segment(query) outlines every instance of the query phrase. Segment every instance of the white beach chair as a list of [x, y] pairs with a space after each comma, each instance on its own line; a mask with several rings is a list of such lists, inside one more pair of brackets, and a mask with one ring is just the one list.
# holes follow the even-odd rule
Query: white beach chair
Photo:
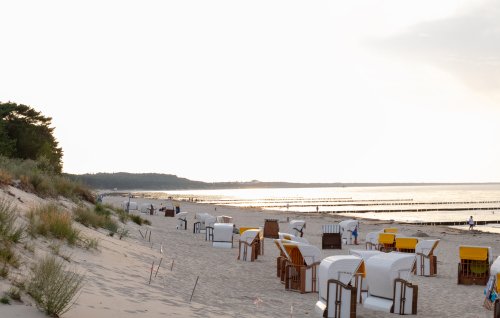
[[368, 309], [390, 313], [407, 314], [417, 314], [417, 302], [418, 286], [409, 283], [410, 275], [414, 267], [416, 258], [415, 254], [391, 252], [389, 253], [383, 253], [373, 256], [366, 260], [365, 264], [367, 285], [368, 285], [368, 292], [366, 297], [363, 301], [363, 306]]
[[307, 239], [297, 236], [288, 233], [278, 232], [278, 236], [280, 240], [281, 239], [298, 242], [305, 243], [309, 243]]
[[485, 299], [483, 305], [487, 308], [494, 311], [493, 318], [497, 318], [500, 317], [500, 300], [499, 296], [500, 290], [500, 257], [499, 255], [492, 264], [490, 268], [490, 276], [487, 284], [485, 290]]
[[342, 230], [342, 239], [344, 244], [350, 245], [354, 244], [353, 242], [353, 238], [352, 233], [357, 226], [358, 230], [358, 236], [359, 234], [359, 221], [357, 220], [345, 220], [340, 222], [339, 223], [339, 224]]
[[193, 233], [201, 233], [201, 231], [205, 231], [206, 229], [206, 219], [209, 218], [209, 221], [213, 219], [211, 218], [214, 218], [211, 214], [207, 213], [196, 213], [194, 217], [195, 221], [193, 225]]
[[433, 253], [438, 244], [440, 240], [436, 239], [437, 240], [422, 240], [416, 245], [415, 252], [417, 256], [416, 265], [416, 275], [423, 276], [435, 276], [437, 273], [437, 256]]
[[289, 258], [286, 263], [285, 272], [285, 289], [300, 291], [301, 293], [312, 292], [317, 292], [317, 282], [318, 284], [317, 270], [321, 260], [321, 251], [315, 246], [303, 243], [281, 240], [282, 245], [286, 251]]
[[378, 232], [370, 232], [366, 234], [365, 241], [366, 250], [377, 250], [379, 249], [378, 236], [380, 232], [381, 231], [376, 231]]
[[298, 237], [303, 237], [303, 230], [304, 230], [306, 226], [306, 222], [303, 220], [291, 220], [289, 223], [289, 232], [295, 236]]
[[280, 277], [280, 280], [283, 284], [285, 281], [285, 271], [287, 262], [291, 259], [288, 253], [283, 245], [283, 242], [292, 242], [292, 241], [281, 239], [275, 239], [273, 240], [280, 253], [277, 258], [277, 276]]
[[177, 220], [177, 224], [176, 229], [182, 229], [186, 230], [187, 228], [187, 218], [188, 212], [181, 212], [177, 214], [178, 219]]
[[319, 280], [318, 289], [318, 300], [315, 306], [315, 312], [319, 317], [336, 318], [347, 318], [356, 317], [356, 300], [358, 276], [364, 276], [364, 266], [363, 259], [359, 257], [351, 255], [338, 255], [328, 257], [322, 260], [319, 266], [318, 276]]
[[[362, 300], [364, 296], [365, 298], [369, 287], [365, 278], [364, 272], [363, 275], [361, 275], [357, 277], [359, 281], [357, 283], [357, 301], [362, 304]], [[376, 255], [383, 253], [383, 252], [376, 250], [355, 250], [351, 249], [348, 254], [353, 255], [362, 258], [365, 262], [370, 258]]]
[[474, 246], [463, 246], [459, 246], [459, 252], [460, 262], [458, 265], [458, 276], [457, 283], [467, 285], [486, 285], [490, 275], [490, 266], [492, 263], [493, 259], [490, 247]]
[[225, 216], [224, 215], [220, 216], [217, 216], [216, 219], [216, 223], [233, 223], [233, 218], [229, 216]]
[[258, 242], [260, 239], [260, 230], [256, 229], [248, 229], [243, 232], [240, 236], [239, 243], [239, 251], [238, 260], [247, 261], [253, 262], [257, 258], [257, 254]]
[[213, 247], [228, 248], [232, 248], [233, 246], [233, 233], [234, 225], [230, 223], [215, 223], [213, 226]]

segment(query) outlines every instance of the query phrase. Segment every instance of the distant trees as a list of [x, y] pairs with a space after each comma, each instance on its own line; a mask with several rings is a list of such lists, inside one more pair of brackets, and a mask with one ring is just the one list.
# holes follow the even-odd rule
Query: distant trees
[[5, 103], [0, 103], [0, 155], [10, 158], [30, 159], [38, 161], [43, 169], [58, 173], [62, 173], [62, 158], [63, 152], [58, 143], [53, 135], [54, 128], [50, 127], [52, 118], [43, 116], [41, 113], [28, 106], [9, 102]]

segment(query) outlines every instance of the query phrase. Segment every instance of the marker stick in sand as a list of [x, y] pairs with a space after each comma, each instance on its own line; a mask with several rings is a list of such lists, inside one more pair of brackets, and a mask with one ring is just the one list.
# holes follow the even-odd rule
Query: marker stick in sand
[[195, 288], [196, 288], [199, 277], [198, 275], [193, 289], [190, 299], [191, 300], [189, 301], [190, 303], [194, 294]]
[[162, 259], [164, 258], [161, 258], [158, 266], [155, 274], [155, 279], [158, 273], [158, 271], [162, 262]]
[[172, 260], [171, 271], [172, 271], [174, 264], [174, 259]]
[[150, 285], [151, 282], [152, 274], [154, 266], [154, 260], [151, 267], [151, 269], [149, 283]]

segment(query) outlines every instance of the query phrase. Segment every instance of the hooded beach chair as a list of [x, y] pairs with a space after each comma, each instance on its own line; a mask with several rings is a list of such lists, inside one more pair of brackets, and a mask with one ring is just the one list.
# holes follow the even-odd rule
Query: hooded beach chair
[[216, 219], [216, 223], [233, 223], [233, 218], [229, 216], [225, 216], [224, 215], [220, 216], [217, 216]]
[[186, 230], [187, 228], [187, 218], [188, 212], [181, 212], [177, 214], [178, 219], [177, 220], [177, 224], [176, 228], [178, 229], [182, 229]]
[[435, 276], [437, 273], [437, 258], [434, 254], [434, 251], [437, 246], [439, 242], [439, 239], [435, 240], [425, 240], [419, 241], [415, 248], [415, 252], [417, 256], [416, 263], [416, 275], [423, 276]]
[[206, 230], [206, 226], [205, 221], [207, 218], [213, 218], [213, 216], [208, 213], [196, 213], [194, 217], [195, 221], [193, 225], [193, 233], [201, 233], [201, 231], [205, 231]]
[[395, 240], [395, 247], [396, 251], [406, 253], [415, 253], [415, 250], [418, 243], [418, 238], [404, 237], [396, 237]]
[[415, 264], [416, 255], [407, 253], [390, 252], [392, 253], [382, 253], [371, 257], [365, 261], [366, 278], [368, 287], [368, 291], [366, 296], [363, 300], [363, 308], [390, 313], [405, 314], [417, 314], [418, 286], [412, 284], [408, 281]]
[[260, 229], [248, 229], [240, 234], [239, 245], [239, 251], [238, 260], [247, 261], [253, 262], [258, 256], [257, 252], [258, 246], [260, 239]]
[[342, 240], [344, 244], [350, 245], [354, 244], [353, 241], [353, 236], [352, 234], [356, 227], [357, 227], [358, 233], [359, 236], [359, 221], [357, 220], [345, 220], [338, 223], [340, 224], [342, 236]]
[[283, 284], [285, 281], [285, 275], [286, 263], [291, 259], [288, 253], [283, 245], [283, 241], [288, 242], [288, 240], [278, 239], [274, 239], [274, 242], [280, 253], [278, 257], [277, 258], [277, 276], [280, 277], [280, 280]]
[[[367, 281], [366, 281], [364, 273], [363, 275], [358, 277], [357, 288], [357, 301], [362, 304], [362, 299], [366, 296], [368, 289]], [[353, 255], [362, 258], [366, 263], [366, 260], [376, 255], [383, 253], [385, 253], [377, 250], [354, 250], [352, 249], [348, 251], [350, 255]]]
[[242, 235], [245, 231], [250, 229], [259, 231], [258, 238], [256, 245], [256, 255], [264, 255], [264, 232], [262, 227], [240, 227], [239, 230], [240, 235]]
[[315, 311], [320, 317], [333, 318], [351, 318], [356, 317], [356, 295], [359, 287], [357, 278], [365, 275], [364, 268], [364, 262], [362, 258], [352, 255], [337, 255], [328, 257], [322, 260], [319, 266], [318, 277], [319, 277], [318, 290], [318, 300], [315, 306]]
[[379, 231], [375, 232], [368, 232], [365, 238], [365, 244], [366, 250], [378, 250], [379, 248], [378, 236], [380, 232]]
[[383, 231], [384, 233], [388, 233], [397, 234], [398, 232], [398, 228], [384, 228]]
[[264, 230], [264, 237], [268, 238], [272, 238], [276, 239], [278, 238], [279, 228], [279, 224], [277, 219], [265, 219]]
[[379, 250], [386, 252], [389, 252], [394, 250], [395, 248], [395, 244], [396, 234], [390, 233], [379, 233], [378, 236], [378, 242]]
[[317, 292], [317, 283], [318, 281], [317, 272], [321, 259], [321, 252], [317, 247], [308, 244], [290, 241], [282, 242], [282, 243], [290, 259], [287, 261], [285, 269], [285, 289], [299, 291], [302, 293], [311, 292]]
[[490, 310], [493, 310], [493, 318], [500, 318], [500, 300], [499, 296], [500, 290], [500, 255], [492, 264], [490, 270], [490, 276], [487, 284], [485, 290], [485, 298], [483, 306]]
[[467, 246], [459, 246], [459, 252], [460, 262], [458, 265], [458, 272], [457, 283], [467, 285], [486, 285], [490, 275], [490, 265], [492, 261], [491, 247]]
[[306, 222], [303, 220], [291, 220], [289, 224], [289, 232], [295, 236], [300, 237], [298, 236], [303, 237], [303, 230], [304, 230], [306, 226]]
[[213, 226], [213, 247], [230, 248], [234, 247], [233, 246], [233, 233], [234, 225], [230, 223], [215, 223]]
[[341, 249], [342, 247], [342, 243], [341, 228], [339, 224], [329, 224], [325, 225], [322, 225], [322, 249]]
[[308, 240], [302, 237], [296, 236], [292, 234], [280, 232], [278, 234], [278, 238], [281, 239], [298, 242], [305, 243], [309, 244]]

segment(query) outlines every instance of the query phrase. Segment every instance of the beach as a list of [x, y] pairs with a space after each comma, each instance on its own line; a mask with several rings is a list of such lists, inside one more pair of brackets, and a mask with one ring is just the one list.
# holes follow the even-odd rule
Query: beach
[[[315, 317], [314, 306], [319, 297], [317, 293], [302, 294], [286, 290], [276, 275], [276, 258], [279, 254], [272, 239], [265, 238], [264, 253], [254, 262], [238, 261], [238, 235], [234, 235], [234, 247], [230, 249], [213, 248], [211, 242], [205, 241], [205, 234], [192, 234], [194, 213], [205, 212], [215, 216], [222, 215], [231, 216], [237, 227], [262, 227], [266, 219], [279, 219], [280, 232], [288, 232], [287, 220], [302, 219], [306, 221], [304, 236], [313, 246], [321, 247], [321, 225], [336, 223], [346, 218], [315, 213], [301, 214], [245, 208], [238, 208], [180, 201], [180, 210], [188, 213], [187, 231], [176, 229], [177, 218], [145, 214], [140, 216], [151, 221], [151, 226], [139, 226], [130, 222], [125, 225], [130, 234], [121, 240], [115, 236], [110, 238], [104, 230], [94, 230], [78, 225], [83, 234], [100, 239], [97, 252], [75, 247], [61, 246], [61, 254], [70, 256], [69, 266], [85, 275], [85, 284], [73, 306], [63, 317], [157, 317]], [[494, 257], [499, 255], [498, 243], [500, 236], [496, 234], [467, 231], [440, 226], [422, 226], [392, 223], [385, 221], [372, 221], [360, 220], [359, 245], [343, 245], [342, 250], [322, 250], [322, 256], [347, 255], [350, 249], [365, 249], [364, 240], [366, 233], [380, 230], [386, 227], [397, 227], [400, 232], [412, 237], [428, 235], [430, 239], [441, 239], [435, 253], [437, 260], [437, 277], [411, 276], [411, 282], [418, 285], [418, 317], [490, 317], [494, 314], [482, 307], [484, 286], [457, 285], [458, 245], [490, 246]], [[0, 317], [44, 317], [27, 297], [23, 304], [0, 305]], [[19, 210], [24, 214], [31, 205], [40, 204], [45, 200], [12, 188], [10, 190], [25, 203], [18, 202]], [[33, 255], [23, 252], [26, 263], [49, 252], [49, 242], [38, 242]], [[393, 315], [367, 310], [357, 304], [357, 317], [387, 317]], [[118, 207], [124, 199], [120, 197], [107, 196], [103, 202]], [[9, 289], [9, 281], [0, 280], [0, 293]], [[160, 201], [133, 198], [139, 203], [148, 202], [159, 206]], [[18, 270], [17, 277], [26, 275], [27, 263]], [[67, 206], [71, 208], [72, 204], [66, 201]], [[2, 196], [9, 197], [3, 190]]]

